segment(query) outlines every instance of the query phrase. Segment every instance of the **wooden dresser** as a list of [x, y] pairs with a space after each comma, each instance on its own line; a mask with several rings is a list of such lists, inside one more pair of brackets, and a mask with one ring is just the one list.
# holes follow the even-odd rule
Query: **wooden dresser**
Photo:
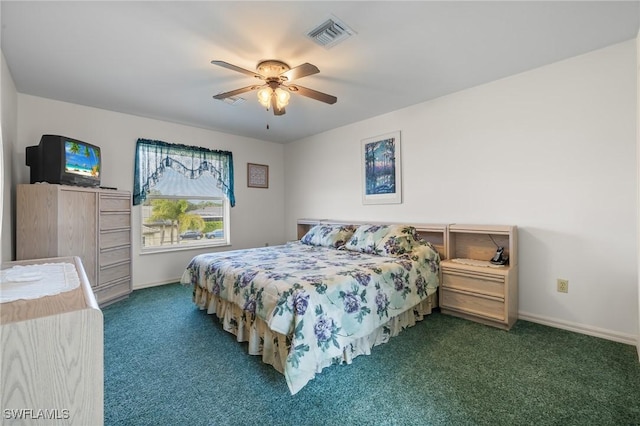
[[50, 263], [64, 263], [74, 265], [80, 282], [77, 288], [52, 295], [26, 300], [20, 299], [0, 304], [0, 340], [2, 388], [0, 394], [0, 405], [3, 411], [1, 424], [11, 425], [15, 424], [72, 425], [102, 425], [104, 414], [104, 348], [103, 315], [98, 306], [79, 257], [71, 257], [5, 263], [1, 266], [3, 270], [17, 266]]
[[48, 184], [17, 184], [16, 229], [16, 259], [20, 260], [67, 256], [80, 256], [98, 303], [102, 306], [128, 296], [132, 290], [131, 271], [131, 193], [126, 191]]
[[[442, 312], [508, 330], [517, 321], [518, 307], [518, 275], [517, 226], [475, 225], [467, 225], [453, 224], [448, 226], [448, 258], [441, 263], [442, 279], [440, 290], [440, 306]], [[505, 254], [509, 256], [509, 263], [504, 266], [495, 266], [488, 262], [495, 254], [497, 246], [503, 247]]]

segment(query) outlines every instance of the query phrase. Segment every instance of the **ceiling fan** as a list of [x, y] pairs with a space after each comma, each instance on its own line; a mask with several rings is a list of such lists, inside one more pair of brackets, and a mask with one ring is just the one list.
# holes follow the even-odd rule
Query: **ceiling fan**
[[329, 104], [337, 103], [337, 97], [295, 84], [284, 84], [293, 80], [319, 73], [319, 69], [314, 65], [307, 63], [291, 68], [283, 62], [276, 60], [266, 60], [258, 63], [255, 72], [222, 61], [212, 60], [212, 64], [242, 73], [264, 81], [263, 84], [252, 85], [216, 95], [212, 97], [221, 100], [238, 95], [242, 93], [254, 90], [258, 90], [258, 100], [267, 110], [271, 107], [275, 115], [283, 115], [289, 100], [290, 92], [296, 93]]

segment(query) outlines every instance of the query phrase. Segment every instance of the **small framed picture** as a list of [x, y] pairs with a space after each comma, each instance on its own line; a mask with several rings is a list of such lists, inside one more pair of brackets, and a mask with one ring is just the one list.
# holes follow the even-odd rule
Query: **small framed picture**
[[269, 166], [260, 164], [247, 163], [247, 181], [248, 187], [259, 188], [268, 188], [269, 184]]
[[362, 195], [364, 204], [397, 204], [402, 203], [401, 178], [400, 135], [400, 131], [395, 131], [390, 133], [361, 140]]

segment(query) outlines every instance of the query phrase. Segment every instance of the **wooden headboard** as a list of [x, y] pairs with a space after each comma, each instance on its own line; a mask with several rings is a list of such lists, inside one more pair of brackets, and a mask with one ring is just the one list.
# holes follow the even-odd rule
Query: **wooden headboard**
[[448, 233], [447, 231], [448, 225], [444, 224], [422, 224], [399, 222], [382, 222], [360, 221], [334, 220], [326, 219], [298, 219], [297, 224], [297, 238], [300, 239], [314, 226], [320, 224], [343, 225], [357, 225], [366, 224], [381, 225], [400, 224], [414, 226], [420, 237], [429, 242], [436, 248], [442, 260], [446, 259], [448, 247]]

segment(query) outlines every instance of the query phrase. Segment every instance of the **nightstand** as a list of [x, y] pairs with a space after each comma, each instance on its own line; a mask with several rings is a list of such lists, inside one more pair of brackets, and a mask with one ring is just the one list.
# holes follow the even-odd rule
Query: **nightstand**
[[[518, 275], [517, 226], [485, 225], [464, 225], [454, 224], [449, 226], [448, 249], [447, 260], [441, 261], [442, 280], [440, 288], [440, 306], [443, 313], [460, 317], [507, 330], [511, 328], [517, 319], [518, 307]], [[502, 266], [493, 265], [489, 261], [495, 253], [498, 246], [504, 248], [504, 253], [509, 256], [509, 264]]]

